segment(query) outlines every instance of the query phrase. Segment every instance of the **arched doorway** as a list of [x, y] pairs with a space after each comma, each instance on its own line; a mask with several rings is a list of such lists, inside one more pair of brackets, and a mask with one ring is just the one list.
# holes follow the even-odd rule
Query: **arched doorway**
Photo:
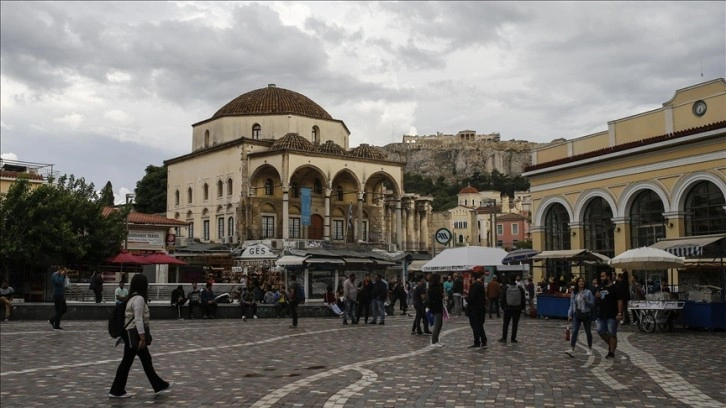
[[313, 214], [311, 217], [311, 223], [308, 230], [308, 239], [315, 240], [322, 240], [324, 231], [324, 222], [323, 217], [317, 214]]

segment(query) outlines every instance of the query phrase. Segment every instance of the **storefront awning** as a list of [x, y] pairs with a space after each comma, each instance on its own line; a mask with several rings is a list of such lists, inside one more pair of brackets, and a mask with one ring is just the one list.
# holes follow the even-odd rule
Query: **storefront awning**
[[411, 263], [408, 267], [409, 272], [410, 271], [422, 271], [422, 267], [427, 263], [430, 261], [428, 260], [415, 260], [411, 262]]
[[379, 265], [388, 266], [392, 266], [397, 265], [397, 263], [389, 261], [377, 259], [374, 259], [375, 264]]
[[358, 258], [344, 257], [343, 260], [347, 263], [367, 264], [373, 263], [373, 260], [372, 260], [368, 258]]
[[718, 234], [714, 235], [697, 236], [687, 237], [683, 237], [672, 239], [663, 239], [650, 246], [653, 248], [664, 250], [677, 256], [686, 257], [697, 257], [702, 256], [704, 247], [722, 239], [726, 238], [726, 234]]
[[539, 254], [530, 258], [534, 261], [538, 261], [550, 259], [573, 261], [589, 261], [603, 263], [607, 263], [610, 259], [610, 258], [601, 254], [584, 249], [577, 249], [573, 250], [543, 251]]
[[296, 256], [290, 255], [286, 255], [278, 259], [275, 263], [277, 267], [278, 266], [302, 266], [304, 261], [306, 260], [306, 257]]
[[345, 263], [342, 259], [336, 258], [326, 258], [316, 257], [318, 258], [310, 257], [312, 258], [307, 258], [305, 261], [306, 264], [345, 264]]

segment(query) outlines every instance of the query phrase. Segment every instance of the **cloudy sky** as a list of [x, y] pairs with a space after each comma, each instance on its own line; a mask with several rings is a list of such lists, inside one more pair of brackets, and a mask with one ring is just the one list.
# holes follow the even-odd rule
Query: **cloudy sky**
[[454, 133], [467, 128], [481, 133], [500, 132], [502, 138], [546, 142], [559, 137], [572, 138], [607, 129], [607, 121], [656, 108], [673, 96], [674, 90], [726, 75], [726, 2], [461, 2], [229, 3], [199, 2], [5, 2], [0, 3], [0, 152], [3, 158], [54, 164], [54, 170], [84, 177], [101, 187], [110, 179], [120, 200], [143, 176], [145, 167], [191, 151], [191, 124], [209, 118], [219, 108], [239, 95], [272, 84], [307, 95], [351, 129], [351, 148], [365, 142], [380, 146], [400, 141], [402, 134]]

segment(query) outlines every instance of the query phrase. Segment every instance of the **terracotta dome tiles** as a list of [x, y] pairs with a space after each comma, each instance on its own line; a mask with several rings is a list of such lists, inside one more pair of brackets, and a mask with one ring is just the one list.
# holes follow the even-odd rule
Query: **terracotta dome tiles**
[[212, 118], [216, 118], [224, 116], [247, 115], [288, 114], [293, 114], [321, 119], [332, 120], [332, 116], [319, 105], [307, 97], [299, 93], [278, 87], [271, 83], [268, 87], [255, 90], [242, 94], [225, 105], [214, 114]]
[[367, 144], [362, 144], [357, 147], [349, 151], [349, 155], [351, 156], [369, 159], [378, 160], [385, 160], [387, 157], [387, 155], [377, 148], [374, 147]]

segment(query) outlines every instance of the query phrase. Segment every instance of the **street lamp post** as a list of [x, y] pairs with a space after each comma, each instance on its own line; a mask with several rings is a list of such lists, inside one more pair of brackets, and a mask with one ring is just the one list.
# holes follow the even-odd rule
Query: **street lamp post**
[[496, 199], [489, 198], [485, 200], [487, 207], [491, 208], [489, 216], [490, 222], [490, 230], [487, 235], [487, 243], [489, 247], [496, 247]]
[[[130, 210], [128, 214], [127, 212], [126, 221], [126, 232], [124, 249], [128, 251], [128, 246], [129, 224], [129, 218]], [[129, 203], [133, 203], [134, 197], [135, 199], [135, 194], [131, 193], [127, 193], [125, 196], [126, 201], [125, 203], [128, 207]]]

